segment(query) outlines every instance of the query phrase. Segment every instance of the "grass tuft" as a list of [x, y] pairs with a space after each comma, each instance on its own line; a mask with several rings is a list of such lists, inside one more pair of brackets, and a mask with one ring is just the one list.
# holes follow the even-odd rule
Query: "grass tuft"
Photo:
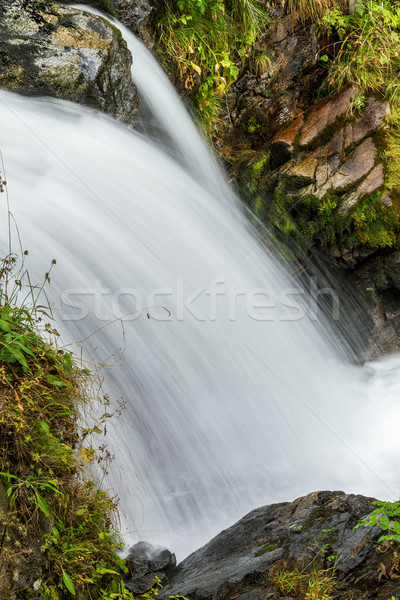
[[309, 21], [318, 21], [326, 12], [339, 4], [338, 0], [288, 0], [286, 10], [288, 15], [291, 15], [294, 19], [299, 20], [304, 22]]

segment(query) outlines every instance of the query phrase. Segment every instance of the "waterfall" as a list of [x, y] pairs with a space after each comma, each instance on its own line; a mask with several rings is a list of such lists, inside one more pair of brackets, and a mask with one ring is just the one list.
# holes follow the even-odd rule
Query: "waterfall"
[[[8, 92], [0, 92], [1, 148], [6, 166], [11, 207], [24, 249], [29, 249], [28, 266], [33, 281], [40, 281], [53, 258], [57, 260], [47, 292], [64, 342], [87, 359], [103, 365], [106, 390], [114, 402], [122, 398], [127, 406], [109, 429], [107, 438], [115, 458], [107, 483], [120, 495], [124, 533], [128, 541], [142, 539], [168, 546], [181, 558], [258, 504], [289, 500], [316, 489], [332, 488], [395, 499], [400, 486], [396, 471], [400, 456], [396, 424], [399, 420], [400, 359], [396, 357], [360, 368], [347, 363], [323, 317], [258, 240], [222, 174], [169, 83], [153, 59], [129, 31], [121, 28], [134, 56], [133, 73], [140, 93], [165, 135], [163, 144], [129, 129], [104, 115], [64, 101], [21, 97]], [[2, 255], [7, 252], [6, 206], [1, 203]], [[18, 235], [13, 231], [14, 250], [18, 250]]]

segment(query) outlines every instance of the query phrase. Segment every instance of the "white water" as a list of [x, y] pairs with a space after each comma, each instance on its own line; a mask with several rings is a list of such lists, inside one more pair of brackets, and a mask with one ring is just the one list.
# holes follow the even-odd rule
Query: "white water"
[[[256, 505], [287, 500], [316, 489], [337, 488], [393, 499], [398, 494], [399, 439], [395, 424], [399, 422], [400, 360], [396, 357], [361, 369], [344, 365], [328, 329], [306, 317], [292, 321], [299, 311], [279, 303], [280, 294], [294, 285], [263, 249], [238, 209], [234, 198], [164, 77], [136, 44], [134, 69], [139, 73], [138, 87], [152, 110], [167, 97], [168, 117], [162, 110], [157, 117], [173, 147], [172, 154], [101, 114], [64, 102], [24, 98], [0, 92], [1, 148], [6, 163], [9, 194], [24, 248], [30, 249], [29, 266], [32, 278], [40, 281], [52, 258], [58, 259], [49, 291], [65, 342], [81, 340], [115, 317], [136, 310], [133, 293], [143, 298], [143, 305], [165, 305], [173, 315], [158, 307], [136, 315], [137, 319], [113, 323], [74, 348], [93, 360], [112, 365], [105, 369], [111, 396], [127, 400], [127, 408], [108, 436], [116, 456], [110, 483], [120, 494], [128, 540], [144, 539], [170, 547], [182, 557]], [[253, 319], [246, 304], [252, 291], [265, 289], [277, 308], [253, 308]], [[181, 301], [197, 290], [214, 288], [226, 291], [216, 299], [214, 316], [209, 294], [201, 293], [188, 310]], [[4, 194], [1, 207], [2, 255], [6, 252], [6, 213]], [[101, 298], [94, 291], [100, 285], [107, 290]], [[255, 303], [267, 300], [258, 294]], [[66, 306], [73, 300], [80, 308]]]

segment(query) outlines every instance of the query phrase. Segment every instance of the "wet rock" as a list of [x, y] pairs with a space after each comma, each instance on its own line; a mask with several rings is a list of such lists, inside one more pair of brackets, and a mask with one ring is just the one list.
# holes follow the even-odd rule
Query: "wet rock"
[[135, 594], [142, 594], [151, 589], [157, 584], [157, 581], [164, 583], [169, 575], [173, 572], [176, 566], [176, 557], [169, 550], [155, 547], [147, 542], [139, 542], [130, 549], [126, 562], [128, 569], [128, 573], [124, 578], [124, 582], [126, 587]]
[[294, 22], [292, 18], [284, 15], [284, 2], [269, 2], [269, 13], [273, 19], [267, 30], [255, 44], [247, 65], [241, 69], [241, 74], [236, 82], [230, 86], [227, 96], [227, 114], [221, 117], [215, 144], [230, 148], [234, 152], [251, 149], [260, 149], [299, 115], [302, 102], [309, 92], [317, 87], [322, 80], [323, 72], [317, 65], [318, 43], [314, 24], [304, 28], [304, 24]]
[[[340, 492], [316, 492], [289, 503], [274, 504], [254, 510], [237, 523], [217, 536], [202, 548], [191, 555], [179, 565], [170, 582], [162, 591], [161, 598], [181, 594], [193, 600], [227, 600], [234, 597], [243, 600], [257, 600], [261, 598], [287, 598], [271, 580], [274, 573], [284, 568], [294, 572], [309, 568], [310, 562], [318, 569], [325, 569], [332, 566], [327, 557], [337, 557], [336, 579], [338, 583], [335, 597], [339, 600], [351, 597], [356, 598], [372, 597], [384, 600], [400, 592], [400, 584], [397, 580], [382, 579], [379, 575], [379, 563], [383, 563], [389, 572], [392, 557], [389, 552], [378, 555], [376, 542], [382, 533], [379, 527], [353, 529], [356, 523], [373, 510], [372, 499]], [[349, 596], [350, 589], [354, 596]]]
[[369, 98], [366, 108], [361, 117], [356, 120], [354, 124], [350, 123], [345, 127], [345, 146], [346, 148], [351, 145], [359, 142], [371, 133], [371, 131], [376, 131], [382, 124], [385, 118], [390, 112], [389, 106], [387, 102], [380, 102], [372, 98]]
[[324, 130], [328, 125], [332, 124], [349, 109], [350, 104], [357, 92], [356, 86], [349, 86], [346, 90], [332, 98], [325, 99], [312, 109], [306, 120], [301, 130], [300, 145], [305, 146], [314, 140], [317, 136], [321, 135]]
[[[319, 102], [309, 112], [302, 112], [286, 127], [275, 136], [262, 154], [257, 154], [253, 160], [239, 168], [239, 181], [258, 198], [256, 206], [265, 221], [278, 223], [278, 227], [286, 220], [286, 227], [292, 231], [297, 227], [298, 246], [303, 253], [305, 248], [313, 246], [321, 249], [321, 254], [335, 265], [355, 266], [377, 251], [381, 247], [391, 247], [394, 243], [399, 221], [398, 204], [390, 190], [386, 190], [384, 166], [380, 158], [382, 154], [377, 146], [382, 137], [389, 109], [387, 103], [370, 98], [358, 115], [354, 115], [353, 101], [357, 91], [355, 86], [349, 86], [341, 92]], [[261, 170], [253, 166], [260, 163], [260, 157], [264, 156]]]
[[114, 0], [114, 5], [116, 9], [118, 16], [122, 23], [138, 35], [148, 41], [151, 39], [148, 27], [149, 20], [154, 11], [161, 6], [164, 0]]
[[130, 69], [132, 58], [118, 30], [103, 19], [58, 3], [41, 0], [5, 0], [1, 6], [0, 37], [0, 87], [27, 95], [44, 95], [74, 101], [104, 111], [130, 125], [134, 125], [137, 109], [137, 94], [131, 79]]

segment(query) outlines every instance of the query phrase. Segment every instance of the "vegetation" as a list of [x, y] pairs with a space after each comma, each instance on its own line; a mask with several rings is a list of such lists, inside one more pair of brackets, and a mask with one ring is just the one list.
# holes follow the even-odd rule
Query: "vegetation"
[[370, 514], [368, 518], [360, 521], [355, 527], [355, 529], [367, 525], [371, 527], [377, 525], [386, 533], [379, 538], [378, 542], [393, 542], [397, 550], [400, 551], [400, 502], [398, 501], [393, 502], [383, 501], [374, 501], [374, 504], [377, 508]]
[[314, 567], [309, 571], [290, 571], [284, 567], [270, 576], [269, 580], [282, 594], [306, 600], [331, 600], [337, 588], [337, 582], [335, 576], [335, 572], [333, 568], [327, 569], [318, 569]]
[[217, 118], [221, 102], [225, 96], [230, 85], [237, 79], [240, 67], [246, 59], [249, 49], [264, 26], [266, 15], [262, 9], [262, 0], [177, 0], [167, 0], [160, 15], [158, 13], [156, 26], [162, 51], [173, 63], [173, 71], [183, 87], [194, 95], [194, 103], [206, 131], [210, 132]]
[[331, 88], [339, 89], [347, 83], [356, 83], [359, 87], [361, 98], [372, 94], [378, 97], [389, 101], [392, 113], [383, 144], [383, 158], [386, 164], [387, 174], [387, 185], [391, 187], [400, 185], [400, 81], [399, 77], [400, 63], [400, 14], [397, 0], [359, 0], [356, 5], [354, 14], [346, 15], [337, 8], [332, 8], [325, 13], [319, 25], [320, 34], [329, 40], [321, 59], [328, 65], [327, 79]]
[[330, 9], [337, 6], [339, 4], [338, 0], [287, 0], [287, 13], [291, 15], [295, 18], [305, 22], [305, 21], [310, 20], [315, 21], [319, 19]]
[[[37, 594], [47, 600], [61, 600], [73, 596], [105, 600], [131, 598], [122, 583], [121, 573], [125, 568], [123, 562], [116, 554], [118, 537], [111, 522], [117, 502], [83, 476], [84, 465], [99, 458], [88, 441], [93, 433], [101, 433], [109, 413], [107, 397], [102, 400], [106, 411], [94, 427], [86, 428], [80, 423], [93, 401], [90, 390], [93, 382], [87, 370], [77, 366], [71, 354], [57, 347], [57, 332], [50, 326], [48, 309], [38, 304], [43, 287], [33, 288], [23, 264], [18, 270], [15, 255], [10, 255], [0, 262], [0, 487], [6, 490], [9, 506], [6, 512], [0, 510], [1, 540], [1, 585], [5, 585], [25, 545], [42, 536], [42, 553], [43, 575]], [[17, 597], [29, 599], [33, 590], [18, 593]], [[8, 598], [11, 590], [2, 589], [2, 599]], [[44, 279], [49, 282], [49, 272]]]

